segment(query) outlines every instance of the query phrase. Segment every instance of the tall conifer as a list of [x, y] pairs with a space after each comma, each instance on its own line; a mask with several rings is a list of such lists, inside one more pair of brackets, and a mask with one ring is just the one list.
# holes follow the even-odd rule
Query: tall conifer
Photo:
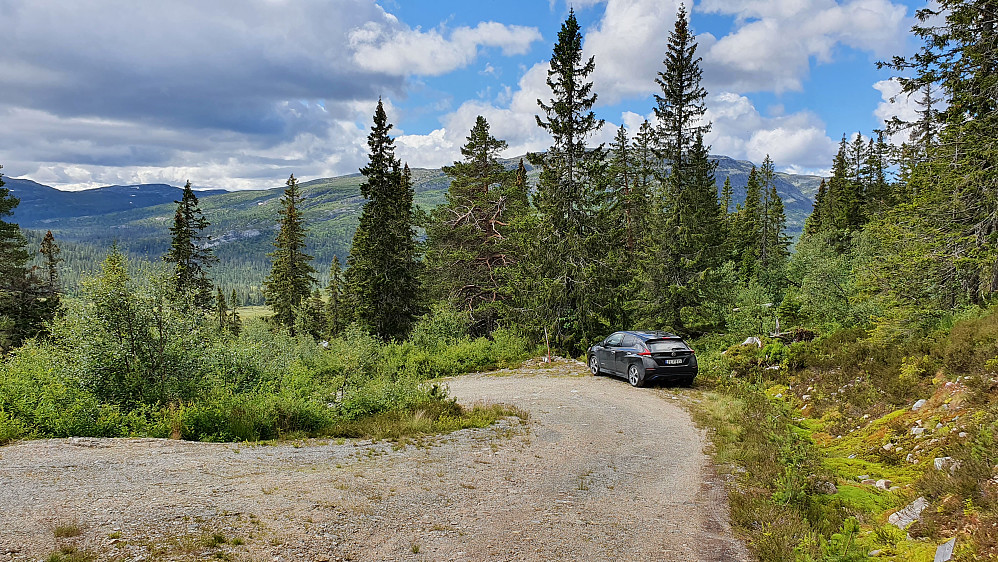
[[3, 174], [0, 172], [0, 354], [20, 345], [27, 339], [45, 333], [47, 323], [56, 314], [59, 304], [58, 299], [44, 279], [39, 278], [34, 268], [28, 266], [30, 255], [26, 247], [27, 242], [18, 224], [4, 221], [3, 218], [11, 216], [20, 201], [4, 187]]
[[451, 179], [446, 203], [434, 210], [428, 230], [427, 261], [440, 297], [469, 314], [470, 332], [475, 336], [488, 334], [496, 328], [509, 295], [504, 290], [504, 269], [513, 267], [519, 260], [511, 245], [510, 223], [527, 209], [522, 202], [524, 193], [517, 193], [518, 171], [507, 171], [498, 159], [507, 142], [491, 137], [487, 120], [479, 115], [461, 151], [464, 159], [442, 169]]
[[212, 305], [212, 283], [208, 276], [208, 270], [217, 260], [207, 243], [208, 238], [203, 232], [210, 224], [201, 211], [198, 200], [191, 187], [191, 182], [187, 181], [183, 189], [181, 201], [174, 201], [177, 205], [173, 225], [170, 229], [171, 239], [171, 247], [162, 260], [174, 264], [173, 288], [176, 295], [181, 298], [191, 298], [194, 306], [207, 311]]
[[395, 158], [394, 141], [389, 135], [392, 125], [388, 123], [382, 101], [379, 99], [371, 132], [368, 136], [369, 163], [360, 170], [366, 179], [361, 185], [361, 193], [366, 199], [347, 262], [346, 280], [357, 321], [381, 338], [387, 340], [405, 338], [420, 309], [420, 294], [418, 248], [414, 223], [413, 189], [408, 165], [400, 169], [401, 162]]
[[610, 298], [612, 261], [604, 245], [608, 240], [600, 231], [607, 226], [602, 222], [608, 202], [605, 196], [606, 171], [603, 146], [587, 148], [586, 143], [604, 124], [592, 111], [596, 98], [590, 77], [595, 67], [594, 57], [584, 61], [582, 54], [582, 34], [573, 10], [558, 32], [546, 80], [553, 97], [546, 103], [538, 99], [538, 104], [545, 116], [536, 116], [537, 124], [551, 135], [553, 143], [545, 154], [530, 154], [531, 163], [543, 167], [534, 201], [539, 217], [539, 231], [530, 256], [530, 272], [524, 276], [530, 282], [525, 309], [531, 310], [535, 316], [527, 320], [538, 329], [548, 326], [552, 331], [556, 344], [572, 353], [579, 353], [613, 321], [614, 307]]
[[314, 276], [315, 270], [311, 263], [313, 257], [305, 253], [307, 229], [301, 207], [302, 193], [297, 180], [292, 173], [287, 182], [281, 201], [281, 208], [279, 212], [279, 231], [274, 243], [275, 251], [269, 254], [272, 260], [271, 271], [264, 283], [266, 301], [274, 313], [274, 320], [277, 324], [287, 327], [292, 334], [296, 334], [295, 323], [295, 309], [310, 296], [312, 288], [316, 281]]
[[645, 243], [646, 253], [642, 260], [644, 286], [641, 299], [636, 305], [645, 324], [682, 332], [686, 330], [683, 310], [694, 310], [709, 291], [706, 286], [712, 279], [710, 272], [724, 260], [723, 233], [724, 220], [718, 200], [715, 179], [716, 162], [709, 159], [709, 147], [703, 141], [712, 124], [704, 119], [706, 91], [701, 84], [700, 58], [696, 54], [697, 44], [691, 31], [685, 7], [680, 6], [674, 30], [670, 35], [663, 69], [656, 80], [662, 94], [656, 94], [655, 114], [658, 121], [658, 155], [663, 165], [658, 199], [663, 203], [657, 218], [661, 228], [651, 232]]

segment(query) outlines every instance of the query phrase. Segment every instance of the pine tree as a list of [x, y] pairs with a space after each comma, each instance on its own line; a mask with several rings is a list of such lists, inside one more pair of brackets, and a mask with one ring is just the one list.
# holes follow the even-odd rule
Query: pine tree
[[171, 247], [162, 260], [174, 264], [173, 286], [175, 295], [180, 299], [191, 298], [194, 306], [203, 310], [209, 310], [212, 304], [212, 283], [207, 274], [209, 269], [217, 260], [212, 250], [207, 244], [208, 238], [203, 232], [210, 224], [201, 211], [198, 200], [191, 187], [191, 182], [187, 181], [180, 201], [174, 201], [177, 205], [173, 225], [170, 229], [171, 239]]
[[280, 202], [281, 206], [279, 213], [279, 231], [274, 243], [275, 251], [268, 254], [272, 261], [271, 271], [264, 283], [266, 302], [274, 312], [274, 320], [278, 325], [287, 327], [292, 334], [296, 334], [295, 323], [295, 309], [310, 296], [312, 287], [316, 281], [314, 277], [315, 270], [311, 263], [313, 257], [305, 253], [307, 229], [300, 205], [303, 196], [297, 180], [292, 173], [287, 181], [285, 190]]
[[351, 301], [355, 308], [356, 319], [380, 338], [387, 340], [405, 338], [420, 310], [420, 266], [414, 225], [415, 219], [411, 178], [408, 168], [400, 169], [400, 161], [394, 157], [394, 141], [388, 134], [391, 128], [382, 103], [379, 99], [371, 132], [368, 136], [369, 164], [360, 170], [366, 179], [361, 186], [361, 193], [366, 199], [347, 262], [346, 278]]
[[538, 235], [530, 252], [529, 271], [522, 276], [530, 282], [523, 308], [535, 314], [526, 321], [538, 328], [551, 327], [554, 344], [572, 353], [579, 353], [614, 320], [611, 279], [614, 273], [602, 229], [607, 228], [602, 222], [608, 203], [605, 196], [606, 164], [602, 145], [587, 149], [586, 141], [604, 125], [591, 110], [596, 100], [589, 77], [595, 69], [594, 58], [582, 61], [582, 36], [574, 12], [570, 10], [569, 16], [560, 28], [546, 79], [554, 97], [548, 102], [537, 101], [545, 117], [536, 116], [537, 124], [552, 136], [553, 143], [546, 153], [529, 155], [531, 163], [543, 167], [534, 201], [538, 214]]
[[442, 298], [469, 315], [469, 332], [475, 336], [487, 335], [497, 327], [509, 295], [504, 289], [504, 269], [512, 267], [519, 261], [511, 246], [510, 223], [527, 209], [520, 196], [513, 193], [520, 171], [507, 171], [498, 159], [507, 142], [491, 137], [487, 120], [479, 115], [461, 151], [465, 159], [442, 169], [452, 179], [447, 194], [447, 202], [434, 210], [427, 228], [427, 261], [438, 298]]

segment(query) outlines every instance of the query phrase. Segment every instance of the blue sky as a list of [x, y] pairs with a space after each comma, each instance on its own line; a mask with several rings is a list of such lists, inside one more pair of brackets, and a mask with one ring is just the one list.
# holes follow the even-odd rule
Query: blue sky
[[[537, 99], [551, 96], [544, 82], [547, 60], [570, 5], [562, 0], [438, 1], [179, 0], [127, 3], [99, 0], [83, 4], [48, 0], [0, 0], [6, 44], [0, 53], [0, 159], [5, 174], [72, 190], [101, 185], [161, 182], [236, 189], [278, 187], [291, 172], [304, 180], [356, 172], [366, 159], [365, 139], [378, 96], [385, 98], [397, 136], [398, 155], [415, 167], [436, 167], [454, 161], [477, 114], [490, 119], [493, 134], [510, 142], [507, 157], [545, 148], [551, 142], [534, 124]], [[897, 89], [873, 62], [916, 48], [909, 32], [914, 11], [923, 3], [904, 0], [700, 0], [688, 7], [702, 57], [713, 153], [759, 162], [769, 153], [780, 170], [823, 173], [842, 134], [869, 133], [891, 114], [910, 115], [911, 104], [886, 102]], [[609, 141], [620, 123], [632, 128], [651, 115], [655, 83], [679, 2], [671, 0], [584, 0], [571, 2], [585, 33], [585, 54], [596, 56], [595, 89], [600, 99], [596, 111], [608, 123], [592, 143]]]

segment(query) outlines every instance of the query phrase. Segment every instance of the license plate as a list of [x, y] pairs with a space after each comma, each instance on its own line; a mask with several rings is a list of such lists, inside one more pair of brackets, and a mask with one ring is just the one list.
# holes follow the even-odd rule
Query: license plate
[[666, 359], [664, 364], [670, 365], [681, 364], [683, 363], [683, 359]]

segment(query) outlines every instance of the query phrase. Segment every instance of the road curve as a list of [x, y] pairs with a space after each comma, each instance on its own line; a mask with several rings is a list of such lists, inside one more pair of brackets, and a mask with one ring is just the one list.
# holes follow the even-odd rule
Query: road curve
[[[635, 389], [620, 380], [587, 376], [581, 363], [560, 362], [548, 367], [534, 365], [492, 374], [467, 375], [446, 382], [461, 403], [510, 403], [531, 413], [526, 425], [507, 420], [492, 427], [427, 438], [405, 446], [364, 441], [313, 441], [267, 445], [193, 443], [154, 439], [58, 439], [22, 442], [0, 448], [0, 560], [38, 560], [59, 549], [76, 548], [104, 560], [196, 560], [219, 556], [239, 560], [291, 561], [376, 560], [749, 560], [744, 546], [730, 534], [726, 497], [703, 451], [705, 439], [675, 398], [686, 389]], [[79, 536], [55, 538], [56, 527], [78, 527]], [[227, 542], [205, 539], [218, 534]]]

